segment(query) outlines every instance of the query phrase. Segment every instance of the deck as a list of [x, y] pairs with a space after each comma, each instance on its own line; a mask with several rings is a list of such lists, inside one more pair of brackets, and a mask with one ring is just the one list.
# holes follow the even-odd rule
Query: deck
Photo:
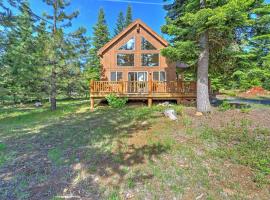
[[113, 93], [120, 97], [126, 97], [129, 99], [137, 99], [148, 100], [148, 105], [151, 106], [153, 100], [175, 100], [179, 103], [184, 100], [189, 100], [196, 101], [196, 82], [188, 81], [164, 81], [160, 82], [156, 81], [114, 81], [116, 82], [108, 81], [91, 81], [90, 86], [91, 109], [95, 108], [94, 107], [94, 99], [101, 99], [105, 98], [109, 94]]

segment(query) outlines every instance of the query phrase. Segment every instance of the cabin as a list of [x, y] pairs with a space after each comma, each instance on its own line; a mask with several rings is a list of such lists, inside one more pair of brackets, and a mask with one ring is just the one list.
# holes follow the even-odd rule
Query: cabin
[[153, 100], [177, 100], [178, 104], [183, 100], [196, 100], [196, 82], [186, 82], [177, 78], [176, 69], [176, 63], [172, 62], [161, 55], [161, 50], [170, 44], [144, 23], [140, 20], [136, 20], [124, 30], [101, 48], [98, 52], [101, 64], [101, 77], [100, 81], [91, 81], [90, 88], [91, 108], [94, 109], [94, 99], [103, 99], [109, 94], [114, 93], [120, 97], [126, 97], [129, 99], [135, 99], [148, 100], [148, 105], [151, 106]]

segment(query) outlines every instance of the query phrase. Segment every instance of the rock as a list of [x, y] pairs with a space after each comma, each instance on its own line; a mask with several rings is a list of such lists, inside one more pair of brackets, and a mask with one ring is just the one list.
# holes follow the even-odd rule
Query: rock
[[166, 106], [170, 106], [170, 102], [167, 101], [163, 103], [159, 103], [158, 105], [166, 107]]
[[175, 110], [173, 109], [167, 109], [164, 111], [164, 115], [174, 121], [178, 119], [177, 116], [177, 114]]
[[140, 124], [143, 126], [147, 126], [149, 123], [146, 121], [145, 121]]
[[201, 199], [204, 195], [203, 193], [195, 198], [197, 199], [195, 200], [197, 200]]
[[37, 102], [33, 105], [36, 107], [41, 107], [42, 105], [42, 103], [41, 102]]
[[199, 112], [196, 112], [195, 116], [203, 116], [203, 113]]
[[128, 192], [125, 196], [126, 199], [132, 199], [134, 196], [132, 193]]

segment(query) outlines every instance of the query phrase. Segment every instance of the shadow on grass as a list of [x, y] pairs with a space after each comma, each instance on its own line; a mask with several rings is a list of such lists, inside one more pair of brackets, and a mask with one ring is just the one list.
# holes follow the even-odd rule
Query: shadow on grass
[[[122, 183], [131, 166], [142, 164], [167, 151], [167, 147], [160, 144], [144, 145], [140, 147], [136, 147], [133, 145], [127, 145], [127, 151], [114, 151], [113, 142], [118, 138], [123, 138], [130, 137], [135, 133], [139, 131], [148, 129], [150, 125], [142, 126], [141, 122], [151, 116], [151, 111], [147, 108], [140, 110], [130, 108], [115, 110], [107, 108], [108, 109], [100, 109], [92, 113], [76, 114], [45, 125], [37, 130], [31, 131], [31, 125], [25, 129], [16, 128], [16, 130], [11, 130], [4, 134], [6, 135], [11, 132], [11, 136], [4, 141], [8, 146], [7, 150], [14, 152], [6, 163], [0, 167], [0, 199], [50, 199], [57, 195], [70, 195], [80, 198], [100, 199], [104, 198], [104, 185], [108, 184], [116, 187]], [[151, 178], [151, 175], [147, 176], [143, 175], [140, 179]], [[34, 115], [41, 115], [41, 113], [34, 113]], [[101, 184], [105, 178], [105, 184]], [[16, 137], [12, 135], [15, 133]]]

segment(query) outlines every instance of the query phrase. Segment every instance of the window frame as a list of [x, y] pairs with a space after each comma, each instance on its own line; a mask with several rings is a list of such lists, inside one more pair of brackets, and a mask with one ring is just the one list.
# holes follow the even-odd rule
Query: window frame
[[[146, 83], [148, 81], [148, 77], [149, 73], [148, 71], [128, 71], [128, 79], [129, 77], [129, 73], [136, 73], [136, 80], [137, 78], [136, 82], [139, 82], [139, 81], [138, 79], [138, 74], [141, 73], [145, 73], [146, 75], [146, 81], [145, 79]], [[144, 81], [140, 81], [140, 82], [145, 82]]]
[[[158, 48], [154, 45], [153, 44], [152, 42], [151, 42], [143, 36], [141, 36], [140, 49], [142, 51], [158, 51]], [[151, 44], [154, 48], [155, 49], [143, 49], [143, 44], [142, 46], [143, 40], [145, 40]]]
[[[116, 52], [116, 66], [119, 67], [135, 67], [135, 61], [136, 57], [135, 59], [135, 53], [127, 52], [129, 50], [122, 50], [122, 52]], [[118, 55], [121, 54], [133, 55], [133, 65], [119, 65], [118, 60]]]
[[[121, 73], [122, 75], [121, 74], [122, 78], [123, 81], [123, 72], [121, 71], [111, 71], [110, 74], [110, 81], [113, 82], [117, 82], [122, 81], [120, 80], [118, 80], [118, 73]], [[112, 73], [116, 73], [116, 81], [112, 81]]]
[[[167, 80], [167, 75], [166, 71], [153, 71], [152, 73], [153, 75], [152, 77], [152, 81], [162, 82], [166, 82]], [[165, 80], [164, 81], [160, 81], [162, 80], [159, 78], [161, 78], [160, 74], [163, 73], [164, 72], [165, 76]], [[154, 79], [154, 73], [158, 73], [158, 79], [160, 80], [154, 80]]]
[[[144, 51], [146, 52], [142, 52], [140, 58], [141, 56], [141, 66], [144, 67], [159, 67], [160, 65], [160, 52], [147, 52], [145, 49]], [[143, 65], [143, 55], [144, 55], [147, 54], [156, 55], [154, 54], [158, 55], [158, 61], [157, 65], [151, 66], [147, 65]], [[150, 49], [149, 51], [151, 51]]]
[[[136, 49], [136, 38], [137, 37], [133, 36], [123, 44], [116, 50], [121, 51], [130, 51], [128, 52], [132, 51], [135, 51]], [[134, 48], [132, 49], [126, 50], [128, 49], [120, 49], [127, 44], [131, 39], [134, 39]]]

